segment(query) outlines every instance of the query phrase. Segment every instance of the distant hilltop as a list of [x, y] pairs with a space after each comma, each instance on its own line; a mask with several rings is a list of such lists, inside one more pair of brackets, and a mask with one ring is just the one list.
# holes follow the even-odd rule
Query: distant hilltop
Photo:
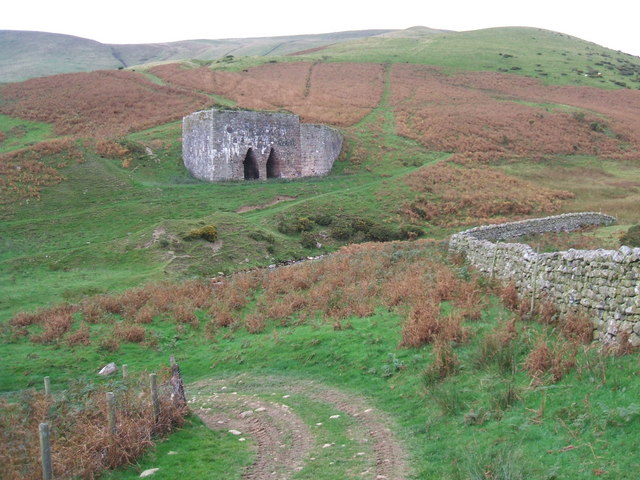
[[[149, 44], [103, 44], [93, 40], [67, 35], [38, 32], [0, 30], [0, 82], [16, 82], [49, 75], [111, 69], [147, 70], [159, 64], [184, 61], [186, 68], [210, 67], [215, 70], [237, 71], [264, 63], [288, 61], [425, 64], [458, 70], [495, 71], [541, 78], [547, 83], [571, 83], [636, 88], [640, 74], [640, 58], [617, 51], [562, 33], [531, 27], [500, 27], [460, 32], [417, 26], [402, 30], [362, 30], [309, 35], [211, 40], [201, 39]], [[578, 83], [578, 77], [590, 79]]]
[[254, 38], [210, 40], [202, 39], [163, 43], [141, 44], [105, 44], [89, 39], [68, 35], [42, 32], [26, 31], [0, 30], [0, 82], [14, 82], [36, 77], [65, 73], [122, 68], [155, 62], [177, 61], [187, 59], [198, 59], [215, 60], [229, 55], [240, 56], [271, 56], [286, 55], [345, 41], [381, 35], [393, 34], [397, 30], [372, 30], [350, 31], [323, 34]]

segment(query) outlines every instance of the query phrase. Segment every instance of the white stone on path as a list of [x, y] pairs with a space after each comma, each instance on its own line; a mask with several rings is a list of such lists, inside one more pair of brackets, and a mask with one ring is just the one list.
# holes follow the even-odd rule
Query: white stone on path
[[153, 469], [148, 469], [142, 472], [139, 477], [142, 478], [144, 478], [152, 475], [156, 473], [159, 469], [160, 468], [151, 468]]
[[234, 435], [241, 435], [241, 432], [237, 430], [232, 430], [234, 429], [230, 430], [229, 429], [229, 433], [233, 434]]

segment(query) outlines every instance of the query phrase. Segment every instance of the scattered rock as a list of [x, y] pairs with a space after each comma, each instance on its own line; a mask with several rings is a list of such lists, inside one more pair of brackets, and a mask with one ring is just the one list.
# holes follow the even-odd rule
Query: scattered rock
[[336, 419], [340, 418], [340, 415], [333, 415], [328, 418], [332, 419]]
[[112, 374], [118, 371], [118, 368], [115, 362], [111, 362], [103, 367], [98, 373], [99, 375], [103, 376], [107, 376]]
[[239, 415], [240, 418], [245, 418], [249, 416], [253, 415], [254, 412], [251, 410], [247, 410], [249, 411], [244, 411], [241, 413]]
[[175, 455], [179, 453], [175, 451], [174, 451], [170, 451], [166, 454], [169, 455]]
[[151, 468], [153, 469], [148, 469], [142, 472], [139, 477], [142, 478], [144, 478], [152, 475], [156, 473], [159, 469], [160, 468]]
[[266, 408], [264, 407], [258, 407], [260, 408], [256, 408], [255, 411], [256, 412], [262, 412], [266, 411]]
[[231, 430], [227, 431], [230, 433], [234, 435], [241, 435], [242, 433], [240, 431], [231, 429]]

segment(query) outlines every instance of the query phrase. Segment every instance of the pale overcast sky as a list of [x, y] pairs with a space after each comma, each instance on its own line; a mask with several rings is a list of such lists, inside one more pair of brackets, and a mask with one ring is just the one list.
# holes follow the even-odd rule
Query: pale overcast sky
[[4, 2], [0, 18], [0, 29], [42, 31], [68, 34], [93, 39], [105, 43], [151, 43], [203, 38], [213, 39], [324, 33], [348, 30], [377, 29], [401, 29], [419, 25], [435, 28], [461, 31], [503, 26], [532, 26], [562, 32], [640, 57], [639, 16], [636, 11], [637, 0], [535, 0], [531, 1], [503, 0], [322, 0], [316, 1], [284, 0], [149, 0], [18, 0]]

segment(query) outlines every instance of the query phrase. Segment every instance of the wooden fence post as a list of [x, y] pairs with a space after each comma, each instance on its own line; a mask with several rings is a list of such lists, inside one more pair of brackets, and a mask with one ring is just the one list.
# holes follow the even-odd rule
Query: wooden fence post
[[49, 423], [40, 423], [39, 428], [40, 445], [43, 480], [53, 480], [53, 473], [51, 455]]
[[116, 413], [115, 396], [113, 392], [107, 392], [106, 394], [108, 413], [108, 424], [111, 435], [115, 435], [117, 431], [116, 424]]
[[51, 396], [51, 389], [50, 378], [49, 376], [45, 376], [44, 379], [44, 393], [47, 397]]
[[494, 278], [495, 268], [498, 252], [499, 246], [499, 242], [496, 242], [494, 250], [494, 254], [492, 262], [490, 277], [490, 279], [493, 279]]
[[538, 246], [536, 253], [535, 262], [532, 277], [532, 287], [530, 303], [530, 309], [529, 314], [532, 318], [534, 314], [535, 304], [536, 289], [538, 272], [539, 266], [539, 251], [540, 247]]
[[157, 375], [154, 373], [150, 373], [150, 384], [152, 404], [153, 408], [154, 419], [157, 423], [160, 415], [160, 405], [157, 384]]
[[172, 388], [172, 394], [171, 396], [174, 403], [183, 408], [186, 404], [186, 397], [184, 391], [184, 386], [179, 366], [176, 361], [174, 355], [170, 356], [170, 360], [172, 375], [170, 381]]

